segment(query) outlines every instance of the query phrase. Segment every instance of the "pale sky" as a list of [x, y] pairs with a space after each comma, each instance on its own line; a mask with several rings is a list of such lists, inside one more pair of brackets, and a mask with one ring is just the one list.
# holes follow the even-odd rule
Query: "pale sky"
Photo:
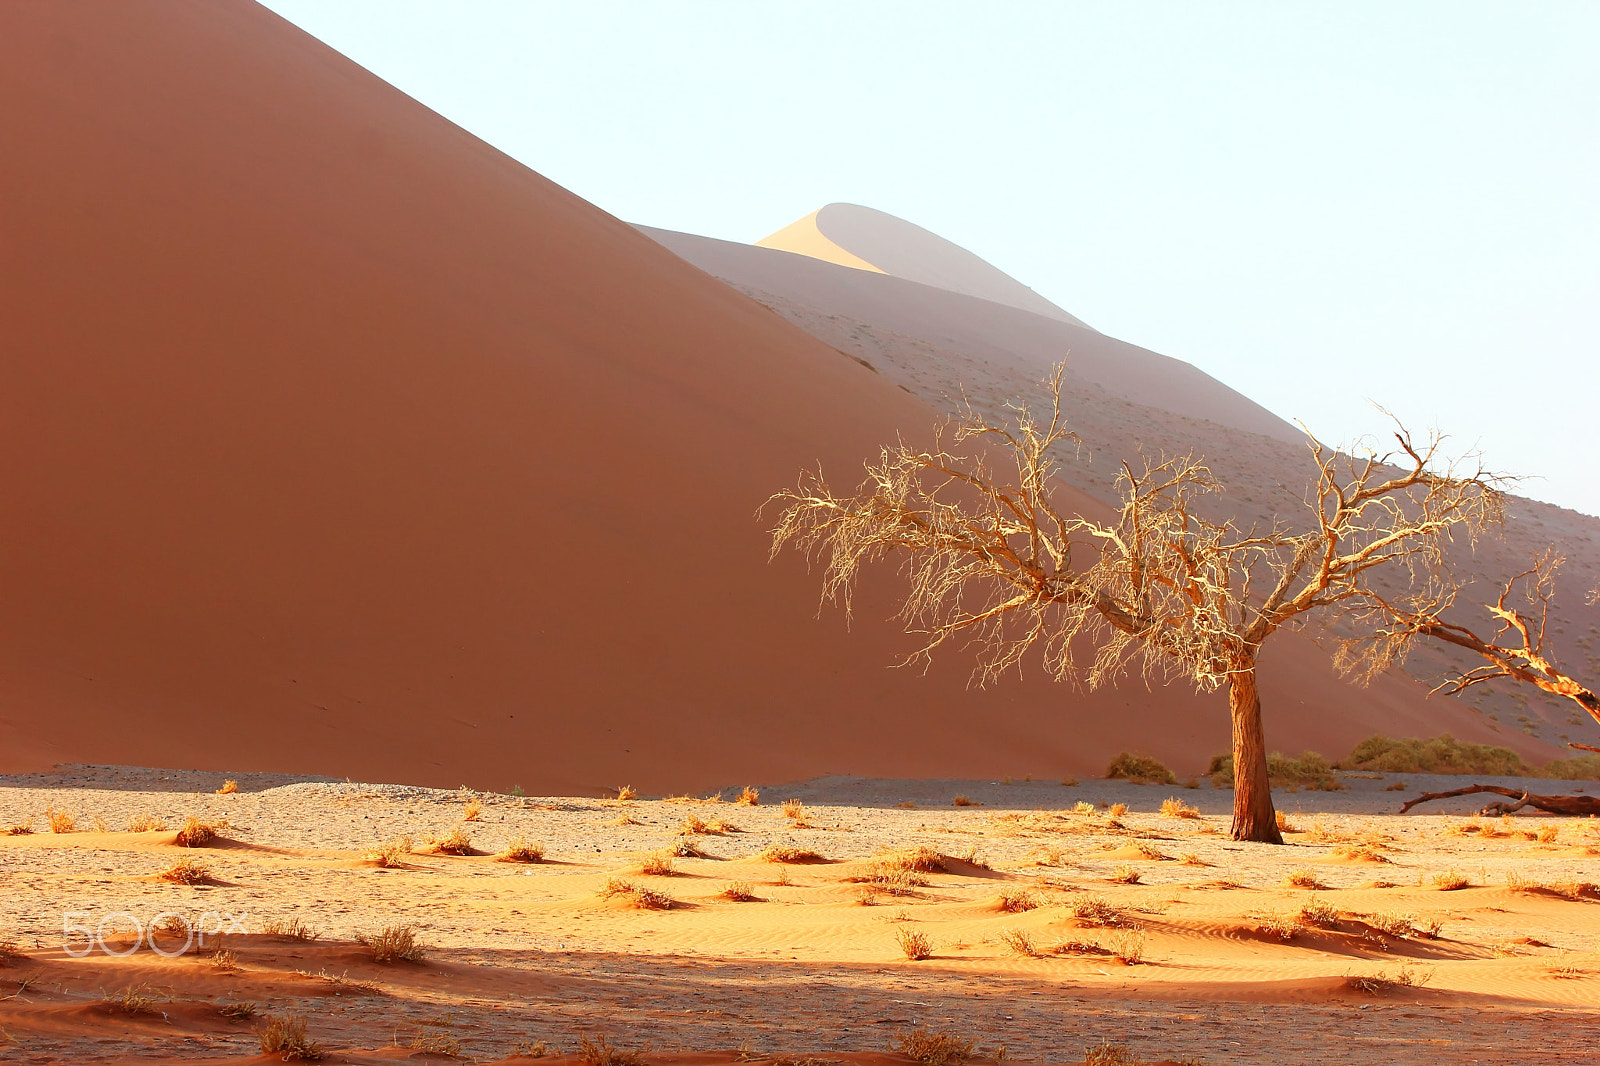
[[1600, 515], [1600, 365], [1600, 3], [1199, 3], [673, 2], [404, 2], [400, 0], [268, 0], [268, 6], [461, 126], [608, 212], [628, 221], [750, 243], [830, 201], [861, 203], [910, 220], [968, 248], [1102, 331], [1192, 363], [1287, 418], [1303, 420], [1326, 439], [1346, 441], [1384, 426], [1367, 401], [1380, 401], [1415, 427], [1438, 425], [1463, 447], [1481, 446], [1492, 467], [1531, 476], [1522, 493]]

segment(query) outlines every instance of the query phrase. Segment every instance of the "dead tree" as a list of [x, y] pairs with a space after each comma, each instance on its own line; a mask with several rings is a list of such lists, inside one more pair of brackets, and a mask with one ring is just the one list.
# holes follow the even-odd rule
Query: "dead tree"
[[1500, 786], [1474, 785], [1448, 791], [1422, 794], [1400, 806], [1401, 814], [1422, 803], [1473, 794], [1494, 793], [1514, 799], [1515, 803], [1490, 802], [1478, 812], [1486, 816], [1498, 816], [1513, 813], [1527, 806], [1553, 814], [1573, 816], [1600, 816], [1600, 797], [1583, 795], [1554, 796], [1533, 794], [1525, 790], [1518, 790]]
[[[1061, 364], [1049, 379], [1050, 419], [1041, 426], [1023, 403], [1009, 405], [1005, 421], [983, 417], [968, 404], [939, 430], [929, 451], [900, 443], [882, 450], [853, 494], [837, 495], [818, 470], [772, 498], [783, 510], [772, 532], [774, 556], [787, 544], [824, 563], [822, 596], [849, 609], [853, 584], [863, 565], [898, 557], [909, 589], [899, 617], [923, 642], [906, 662], [925, 661], [949, 639], [964, 638], [977, 650], [979, 682], [992, 682], [1036, 649], [1052, 677], [1096, 687], [1135, 671], [1149, 682], [1188, 682], [1203, 691], [1228, 688], [1235, 773], [1234, 839], [1281, 843], [1270, 792], [1256, 662], [1265, 639], [1284, 626], [1366, 604], [1372, 572], [1386, 570], [1418, 579], [1443, 568], [1443, 547], [1455, 531], [1471, 534], [1501, 515], [1502, 499], [1495, 476], [1442, 463], [1438, 435], [1419, 445], [1401, 428], [1392, 454], [1351, 457], [1309, 438], [1316, 479], [1300, 533], [1282, 522], [1248, 530], [1202, 517], [1195, 504], [1222, 487], [1193, 454], [1124, 464], [1119, 481], [1120, 510], [1104, 523], [1057, 507], [1056, 455], [1078, 439], [1065, 427], [1060, 400]], [[989, 456], [1000, 456], [1008, 470], [997, 477]]]

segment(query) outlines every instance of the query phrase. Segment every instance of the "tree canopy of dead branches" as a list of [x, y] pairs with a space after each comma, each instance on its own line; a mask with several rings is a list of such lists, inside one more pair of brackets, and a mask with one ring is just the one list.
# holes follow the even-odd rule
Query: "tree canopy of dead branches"
[[1305, 501], [1308, 520], [1298, 530], [1281, 521], [1247, 529], [1201, 517], [1195, 503], [1222, 487], [1200, 458], [1191, 455], [1127, 460], [1118, 483], [1120, 509], [1100, 520], [1068, 509], [1056, 465], [1078, 442], [1060, 409], [1061, 363], [1047, 381], [1048, 416], [1038, 420], [1025, 402], [1008, 405], [1006, 418], [989, 419], [965, 403], [925, 450], [898, 441], [866, 464], [867, 476], [851, 493], [836, 492], [819, 469], [768, 501], [782, 509], [772, 533], [773, 554], [791, 545], [822, 566], [823, 599], [850, 607], [852, 586], [865, 565], [896, 559], [907, 585], [900, 619], [922, 642], [907, 661], [925, 660], [953, 638], [975, 649], [979, 681], [989, 683], [1036, 651], [1052, 677], [1094, 687], [1133, 673], [1153, 682], [1187, 682], [1202, 690], [1229, 689], [1236, 785], [1233, 836], [1281, 843], [1272, 808], [1255, 672], [1256, 657], [1268, 636], [1314, 612], [1336, 613], [1370, 623], [1383, 598], [1369, 579], [1379, 571], [1399, 576], [1406, 584], [1448, 587], [1444, 548], [1455, 535], [1473, 539], [1484, 525], [1502, 518], [1501, 481], [1473, 460], [1447, 461], [1437, 433], [1418, 443], [1398, 424], [1390, 451], [1343, 454], [1308, 435], [1314, 480]]

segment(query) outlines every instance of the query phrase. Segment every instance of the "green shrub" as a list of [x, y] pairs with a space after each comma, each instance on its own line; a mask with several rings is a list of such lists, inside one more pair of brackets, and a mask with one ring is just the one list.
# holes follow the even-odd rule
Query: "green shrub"
[[1156, 759], [1145, 756], [1137, 756], [1127, 752], [1122, 752], [1111, 761], [1105, 776], [1109, 778], [1121, 778], [1139, 783], [1152, 782], [1164, 784], [1177, 784], [1177, 777], [1166, 766]]
[[1374, 735], [1360, 742], [1339, 767], [1390, 773], [1476, 774], [1503, 776], [1528, 776], [1533, 772], [1514, 751], [1504, 747], [1461, 742], [1446, 733], [1432, 739], [1400, 738]]
[[[1320, 753], [1305, 751], [1297, 758], [1291, 758], [1280, 752], [1269, 753], [1267, 760], [1269, 781], [1274, 785], [1292, 785], [1330, 791], [1343, 790], [1346, 786], [1333, 775], [1333, 766]], [[1232, 754], [1213, 755], [1207, 773], [1212, 777], [1213, 787], [1230, 789], [1235, 784]]]
[[1545, 765], [1539, 772], [1540, 777], [1562, 780], [1600, 780], [1600, 755], [1583, 755], [1571, 758], [1555, 760]]

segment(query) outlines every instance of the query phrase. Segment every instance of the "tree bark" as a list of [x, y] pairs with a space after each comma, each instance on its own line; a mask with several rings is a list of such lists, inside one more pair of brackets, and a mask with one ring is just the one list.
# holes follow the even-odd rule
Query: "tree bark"
[[1232, 748], [1234, 772], [1234, 809], [1232, 836], [1235, 840], [1282, 844], [1283, 840], [1277, 824], [1268, 775], [1267, 758], [1254, 658], [1239, 664], [1231, 674], [1229, 697], [1232, 726]]

